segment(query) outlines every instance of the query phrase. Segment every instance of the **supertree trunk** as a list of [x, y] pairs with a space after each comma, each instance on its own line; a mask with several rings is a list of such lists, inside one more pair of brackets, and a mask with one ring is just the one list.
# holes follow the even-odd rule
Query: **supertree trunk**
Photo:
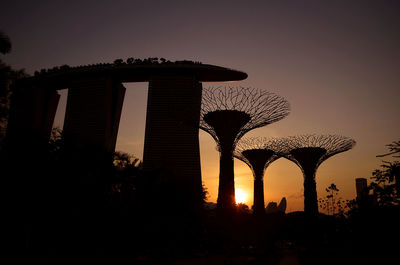
[[235, 209], [235, 205], [234, 174], [233, 150], [235, 146], [235, 139], [241, 128], [250, 120], [250, 116], [244, 112], [226, 110], [221, 111], [216, 111], [207, 113], [204, 118], [207, 123], [213, 126], [216, 135], [218, 135], [219, 142], [220, 160], [219, 190], [217, 202], [217, 207], [222, 214], [228, 213]]
[[235, 199], [234, 176], [234, 163], [233, 159], [232, 152], [228, 151], [221, 151], [220, 156], [220, 165], [219, 184], [218, 195], [219, 193], [217, 204], [219, 209], [225, 209], [229, 211], [235, 208], [235, 203], [236, 205]]
[[263, 184], [264, 173], [267, 167], [274, 161], [280, 157], [279, 155], [281, 146], [279, 139], [254, 137], [252, 138], [247, 138], [243, 139], [239, 142], [235, 151], [235, 157], [244, 162], [252, 169], [254, 180], [254, 189], [253, 212], [255, 216], [260, 216], [264, 215], [265, 211], [264, 196], [264, 182]]
[[318, 215], [318, 202], [316, 185], [315, 174], [315, 170], [308, 170], [304, 172], [304, 210], [307, 215], [314, 216]]
[[254, 175], [254, 194], [253, 211], [256, 216], [262, 215], [265, 213], [264, 194], [264, 188], [263, 179], [264, 171], [262, 168], [261, 170], [257, 170]]

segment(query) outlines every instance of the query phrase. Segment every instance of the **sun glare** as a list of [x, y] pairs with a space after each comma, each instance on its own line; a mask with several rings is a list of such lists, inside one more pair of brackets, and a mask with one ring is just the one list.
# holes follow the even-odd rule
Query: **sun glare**
[[248, 196], [247, 192], [241, 189], [235, 189], [235, 197], [236, 203], [246, 203], [248, 198]]

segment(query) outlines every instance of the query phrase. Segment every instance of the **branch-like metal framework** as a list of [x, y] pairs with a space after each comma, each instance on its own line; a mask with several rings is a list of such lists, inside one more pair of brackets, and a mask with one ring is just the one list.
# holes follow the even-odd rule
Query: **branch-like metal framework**
[[254, 199], [253, 212], [257, 217], [265, 213], [264, 194], [264, 186], [263, 181], [264, 173], [266, 169], [271, 163], [280, 158], [281, 150], [282, 149], [281, 140], [276, 138], [256, 137], [250, 138], [244, 138], [239, 141], [236, 148], [234, 152], [234, 156], [245, 163], [251, 168], [254, 178]]
[[277, 159], [281, 157], [280, 155], [282, 152], [282, 140], [277, 138], [257, 137], [250, 137], [248, 138], [242, 138], [238, 143], [234, 152], [234, 157], [242, 161], [248, 165], [251, 169], [254, 176], [257, 170], [262, 166], [263, 171], [273, 162]]
[[210, 134], [216, 142], [220, 153], [220, 165], [219, 190], [217, 204], [219, 209], [228, 210], [235, 207], [234, 179], [233, 160], [233, 152], [239, 139], [246, 133], [253, 129], [261, 127], [280, 120], [289, 114], [290, 107], [288, 102], [283, 98], [275, 94], [258, 89], [252, 88], [234, 87], [203, 88], [203, 95], [200, 122], [200, 128]]
[[245, 134], [251, 130], [257, 128], [262, 127], [280, 120], [284, 118], [290, 113], [290, 103], [280, 96], [263, 90], [249, 87], [228, 87], [203, 88], [203, 96], [201, 111], [200, 128], [210, 134], [219, 145], [220, 141], [216, 128], [205, 119], [205, 116], [217, 112], [246, 113], [249, 120], [240, 127], [234, 140], [234, 147], [239, 139]]
[[304, 180], [304, 210], [307, 214], [314, 215], [318, 215], [318, 209], [316, 185], [315, 175], [316, 171], [320, 164], [333, 155], [349, 150], [354, 147], [356, 142], [350, 138], [338, 135], [302, 135], [289, 137], [282, 139], [282, 155], [297, 164], [303, 172]]
[[344, 136], [336, 135], [322, 135], [308, 134], [306, 135], [291, 136], [285, 138], [281, 140], [282, 147], [281, 151], [285, 154], [286, 157], [302, 167], [301, 163], [299, 162], [305, 159], [300, 158], [300, 153], [304, 152], [307, 153], [314, 153], [313, 157], [316, 159], [315, 164], [315, 169], [324, 161], [330, 157], [336, 154], [347, 151], [354, 147], [356, 142], [352, 139]]

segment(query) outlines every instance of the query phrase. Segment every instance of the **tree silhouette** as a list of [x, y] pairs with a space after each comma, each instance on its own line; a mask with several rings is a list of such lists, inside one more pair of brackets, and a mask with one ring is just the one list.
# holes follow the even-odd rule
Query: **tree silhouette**
[[394, 155], [400, 153], [400, 140], [397, 141], [393, 141], [391, 144], [385, 145], [388, 147], [390, 152], [382, 155], [377, 155], [377, 157], [383, 157], [391, 155], [393, 155], [393, 157], [400, 157], [400, 155]]
[[233, 210], [235, 206], [234, 175], [233, 152], [239, 139], [246, 133], [253, 129], [261, 127], [280, 120], [289, 114], [289, 103], [281, 97], [269, 92], [254, 88], [232, 87], [219, 87], [203, 89], [203, 95], [200, 124], [200, 128], [210, 134], [216, 142], [220, 153], [220, 164], [219, 187], [217, 203], [217, 209]]
[[[27, 77], [27, 75], [24, 70], [15, 70], [5, 63], [0, 59], [0, 152], [2, 149], [3, 143], [5, 136], [8, 123], [9, 110], [10, 106], [11, 91], [11, 87], [14, 81], [20, 78]], [[11, 52], [12, 45], [10, 40], [7, 35], [0, 31], [0, 53], [5, 54]]]
[[338, 194], [339, 194], [339, 190], [336, 185], [333, 182], [332, 184], [325, 189], [325, 190], [328, 194], [324, 197], [326, 198], [321, 198], [319, 199], [319, 203], [321, 208], [326, 210], [328, 215], [332, 214], [333, 215], [343, 215], [345, 209], [349, 203], [349, 201], [345, 201], [340, 198], [337, 198]]
[[[400, 195], [400, 166], [399, 161], [390, 162], [384, 161], [383, 160], [384, 164], [380, 166], [385, 169], [384, 171], [380, 170], [376, 170], [373, 174], [378, 182], [380, 178], [379, 175], [384, 175], [389, 179], [386, 179], [390, 182], [395, 181], [395, 184], [394, 184], [397, 194]], [[400, 158], [399, 152], [400, 154], [400, 140], [396, 141], [394, 141], [390, 144], [386, 145], [390, 152], [382, 155], [377, 155], [377, 157], [385, 157], [391, 155], [396, 158]], [[378, 187], [376, 187], [377, 189], [378, 191]]]
[[239, 141], [236, 148], [234, 152], [234, 156], [248, 165], [251, 169], [253, 174], [254, 180], [254, 198], [253, 211], [254, 215], [259, 216], [265, 213], [264, 194], [264, 188], [263, 181], [264, 173], [267, 167], [273, 162], [280, 157], [280, 141], [277, 139], [272, 139], [264, 137], [255, 137], [251, 138], [244, 138]]
[[140, 159], [128, 153], [120, 151], [116, 151], [113, 155], [113, 165], [119, 169], [125, 169], [131, 167], [141, 167], [142, 161], [141, 163]]
[[282, 142], [283, 144], [284, 156], [298, 165], [303, 172], [304, 180], [304, 209], [305, 213], [311, 216], [316, 216], [318, 213], [318, 205], [316, 185], [316, 172], [320, 164], [333, 155], [346, 151], [354, 147], [355, 141], [347, 137], [336, 135], [301, 135], [284, 138]]
[[377, 197], [378, 205], [383, 206], [398, 204], [400, 201], [399, 183], [400, 173], [400, 162], [398, 161], [391, 162], [383, 161], [385, 162], [381, 165], [381, 169], [377, 169], [373, 171], [371, 179], [374, 181], [370, 184], [370, 188], [374, 191], [374, 193]]

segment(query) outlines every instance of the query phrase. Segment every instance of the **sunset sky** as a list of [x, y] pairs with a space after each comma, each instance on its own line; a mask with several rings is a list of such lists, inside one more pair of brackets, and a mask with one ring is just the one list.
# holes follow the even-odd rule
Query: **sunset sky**
[[[354, 138], [358, 143], [353, 150], [334, 156], [323, 163], [317, 172], [318, 197], [325, 196], [325, 188], [332, 183], [336, 184], [343, 199], [355, 198], [355, 177], [371, 177], [371, 172], [381, 164], [381, 159], [375, 156], [387, 152], [385, 145], [400, 138], [400, 1], [234, 1], [172, 1], [58, 1], [34, 1], [2, 0], [0, 8], [0, 30], [9, 36], [13, 45], [12, 52], [0, 58], [16, 69], [25, 68], [30, 75], [36, 70], [66, 64], [73, 66], [112, 61], [116, 59], [162, 57], [171, 60], [190, 60], [232, 68], [246, 72], [249, 76], [246, 80], [228, 85], [250, 86], [267, 90], [282, 96], [290, 102], [292, 110], [288, 117], [276, 123], [250, 132], [245, 136], [266, 136], [281, 137], [305, 133], [326, 134], [339, 134]], [[126, 151], [142, 159], [147, 92], [147, 83], [125, 83], [127, 88], [117, 143], [117, 150]], [[301, 171], [294, 163], [280, 158], [267, 169], [264, 179], [265, 203], [287, 197], [288, 211], [303, 210], [302, 190], [303, 180]], [[215, 148], [215, 142], [207, 133], [200, 132], [202, 179], [209, 192], [209, 201], [216, 201], [217, 195], [219, 167], [219, 155]], [[247, 205], [252, 205], [253, 181], [251, 171], [243, 162], [235, 160], [235, 187], [248, 193]], [[66, 99], [66, 91], [61, 91], [62, 98], [55, 122], [55, 126], [62, 126]], [[203, 83], [203, 86], [217, 86], [217, 83]]]

